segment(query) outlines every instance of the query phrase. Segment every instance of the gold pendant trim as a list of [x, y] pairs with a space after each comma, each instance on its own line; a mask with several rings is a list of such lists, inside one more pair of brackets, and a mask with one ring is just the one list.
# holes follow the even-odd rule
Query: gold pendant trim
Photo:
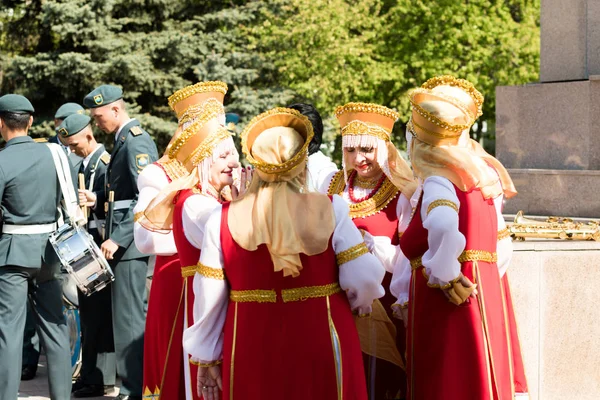
[[508, 228], [505, 228], [499, 231], [498, 232], [497, 240], [500, 241], [502, 240], [511, 237], [510, 232]]

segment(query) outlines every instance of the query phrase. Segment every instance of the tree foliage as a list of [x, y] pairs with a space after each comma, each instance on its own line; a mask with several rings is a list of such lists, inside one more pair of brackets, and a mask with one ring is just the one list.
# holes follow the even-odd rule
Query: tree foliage
[[122, 86], [132, 114], [140, 119], [162, 149], [175, 129], [175, 118], [165, 99], [177, 89], [200, 80], [225, 80], [230, 88], [226, 101], [228, 111], [239, 113], [242, 123], [267, 108], [302, 101], [314, 103], [326, 119], [326, 142], [334, 143], [336, 122], [332, 115], [335, 106], [351, 101], [375, 102], [397, 109], [401, 115], [401, 124], [397, 124], [396, 141], [409, 115], [407, 91], [435, 75], [449, 73], [471, 80], [486, 96], [483, 119], [493, 128], [496, 86], [520, 84], [537, 80], [539, 59], [539, 0], [311, 0], [230, 1], [184, 0], [4, 0], [0, 9], [1, 91], [26, 94], [33, 102], [38, 112], [34, 135], [46, 135], [52, 132], [49, 121], [59, 105], [67, 101], [81, 101], [84, 95], [100, 83], [113, 83]]

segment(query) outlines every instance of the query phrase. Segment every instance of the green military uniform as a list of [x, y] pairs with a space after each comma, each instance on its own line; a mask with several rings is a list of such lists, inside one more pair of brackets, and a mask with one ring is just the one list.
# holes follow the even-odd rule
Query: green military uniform
[[[134, 243], [133, 235], [134, 217], [133, 210], [136, 204], [138, 196], [137, 179], [140, 172], [148, 165], [158, 159], [157, 149], [149, 134], [141, 128], [139, 122], [133, 118], [118, 130], [115, 145], [106, 174], [106, 185], [104, 190], [96, 191], [97, 200], [96, 207], [101, 207], [107, 199], [108, 191], [114, 191], [115, 208], [110, 239], [120, 246], [110, 263], [116, 276], [112, 287], [113, 325], [118, 374], [122, 380], [120, 393], [141, 398], [142, 392], [142, 379], [143, 339], [145, 324], [146, 277], [148, 266], [148, 256], [139, 252]], [[84, 107], [95, 108], [109, 104], [122, 98], [122, 91], [115, 86], [103, 85], [93, 91], [84, 98]]]
[[[82, 342], [82, 366], [78, 380], [80, 384], [72, 387], [88, 385], [109, 386], [115, 384], [116, 372], [116, 364], [113, 335], [111, 303], [111, 284], [103, 289], [89, 296], [84, 295], [78, 289], [78, 297]], [[104, 191], [106, 169], [110, 161], [110, 155], [105, 150], [103, 145], [99, 144], [89, 158], [83, 159], [78, 172], [84, 174], [85, 188], [92, 191]], [[57, 129], [57, 134], [64, 138], [79, 134], [90, 125], [91, 118], [83, 114], [76, 114], [67, 117]], [[103, 241], [101, 230], [104, 219], [104, 207], [98, 207], [89, 214], [87, 229], [99, 247]]]
[[[0, 238], [0, 399], [16, 399], [19, 385], [23, 334], [26, 316], [28, 285], [40, 337], [46, 350], [51, 399], [69, 399], [71, 384], [71, 367], [68, 332], [65, 318], [62, 312], [62, 290], [57, 276], [60, 269], [57, 257], [48, 240], [49, 232], [55, 229], [59, 214], [57, 210], [61, 196], [55, 167], [51, 153], [46, 144], [36, 143], [28, 136], [19, 136], [9, 140], [0, 154], [0, 207], [3, 219], [2, 234]], [[6, 112], [33, 114], [33, 108], [26, 98], [15, 95], [0, 96], [0, 118], [4, 118]]]
[[[23, 367], [29, 367], [35, 373], [39, 359], [39, 339], [36, 332], [36, 326], [32, 308], [28, 307], [23, 344]], [[60, 145], [67, 155], [71, 168], [71, 174], [76, 179], [76, 174], [80, 167], [82, 162], [82, 158], [73, 153], [59, 141], [58, 134], [47, 139], [35, 139], [35, 141], [40, 143], [47, 142]], [[76, 103], [70, 102], [61, 105], [54, 115], [54, 119], [60, 123], [70, 115], [75, 114], [85, 114], [84, 108]], [[77, 185], [76, 180], [73, 185]]]

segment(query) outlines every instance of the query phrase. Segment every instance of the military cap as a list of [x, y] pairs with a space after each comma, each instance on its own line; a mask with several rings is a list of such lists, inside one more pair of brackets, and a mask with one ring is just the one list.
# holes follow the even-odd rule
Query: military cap
[[89, 116], [83, 114], [79, 114], [75, 113], [75, 114], [70, 115], [61, 123], [57, 129], [57, 133], [64, 138], [72, 136], [78, 133], [90, 124], [91, 120]]
[[78, 113], [79, 114], [83, 114], [85, 111], [83, 107], [76, 103], [70, 102], [64, 104], [59, 107], [55, 114], [54, 118], [56, 119], [63, 120], [72, 114]]
[[116, 86], [112, 85], [101, 85], [92, 91], [84, 97], [83, 103], [85, 107], [90, 108], [95, 108], [100, 107], [114, 102], [123, 98], [123, 93], [122, 89]]
[[21, 95], [13, 94], [6, 94], [0, 98], [0, 112], [30, 113], [34, 113], [34, 109], [30, 101], [25, 97]]

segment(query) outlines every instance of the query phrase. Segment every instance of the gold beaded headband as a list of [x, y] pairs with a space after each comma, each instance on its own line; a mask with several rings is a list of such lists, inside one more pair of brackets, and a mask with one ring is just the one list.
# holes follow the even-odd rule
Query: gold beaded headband
[[207, 104], [204, 110], [204, 114], [202, 115], [183, 131], [168, 150], [167, 155], [168, 153], [169, 158], [176, 158], [177, 154], [185, 145], [187, 141], [197, 133], [200, 128], [210, 120], [219, 116], [222, 110], [222, 105], [217, 101], [215, 102], [211, 102]]
[[209, 81], [205, 82], [200, 82], [196, 84], [186, 87], [177, 91], [172, 95], [168, 99], [168, 103], [171, 109], [175, 111], [175, 104], [195, 94], [211, 92], [215, 92], [222, 93], [224, 96], [227, 92], [227, 85], [225, 82], [217, 81]]
[[464, 79], [460, 79], [450, 75], [444, 75], [440, 76], [434, 77], [426, 81], [421, 87], [424, 89], [433, 89], [437, 87], [446, 85], [463, 89], [472, 99], [477, 110], [474, 119], [475, 119], [482, 115], [482, 108], [484, 100], [484, 96], [478, 91], [472, 83]]
[[343, 126], [341, 130], [341, 136], [353, 136], [364, 135], [373, 136], [379, 139], [386, 141], [390, 141], [390, 133], [385, 129], [377, 124], [365, 122], [358, 120], [354, 120]]
[[[251, 120], [242, 133], [242, 149], [248, 161], [256, 168], [264, 173], [273, 174], [281, 174], [290, 171], [307, 159], [308, 155], [308, 147], [312, 139], [314, 134], [312, 125], [307, 117], [295, 110], [286, 108], [274, 108], [255, 117]], [[284, 126], [293, 128], [304, 137], [305, 141], [300, 150], [290, 159], [285, 162], [277, 164], [266, 163], [254, 158], [251, 153], [251, 149], [255, 139], [262, 132], [270, 128]]]
[[217, 131], [213, 134], [209, 136], [198, 146], [194, 152], [183, 161], [183, 164], [186, 165], [188, 161], [191, 161], [192, 165], [197, 165], [205, 159], [212, 155], [212, 153], [216, 146], [222, 141], [232, 136], [232, 134], [224, 127], [219, 127]]

